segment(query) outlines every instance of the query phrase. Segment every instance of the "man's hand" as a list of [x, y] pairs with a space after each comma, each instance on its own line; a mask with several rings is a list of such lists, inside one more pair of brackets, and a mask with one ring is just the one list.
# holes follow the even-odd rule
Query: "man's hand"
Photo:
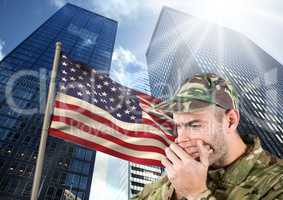
[[[194, 159], [199, 161], [200, 153], [199, 148], [196, 142], [200, 140], [198, 139], [191, 140], [191, 139], [179, 141], [178, 140], [176, 137], [175, 142], [177, 144], [185, 150], [190, 156], [194, 158]], [[207, 144], [204, 144], [205, 148], [211, 153], [213, 152], [213, 150], [211, 146]], [[201, 139], [200, 141], [202, 142]]]
[[171, 144], [170, 147], [165, 149], [166, 157], [160, 162], [165, 166], [169, 180], [173, 185], [175, 189], [178, 198], [183, 197], [190, 199], [196, 197], [200, 193], [207, 190], [206, 182], [207, 178], [207, 173], [209, 165], [209, 151], [204, 145], [202, 141], [197, 141], [197, 147], [199, 148], [200, 160], [201, 161], [197, 161], [179, 146], [176, 144]]

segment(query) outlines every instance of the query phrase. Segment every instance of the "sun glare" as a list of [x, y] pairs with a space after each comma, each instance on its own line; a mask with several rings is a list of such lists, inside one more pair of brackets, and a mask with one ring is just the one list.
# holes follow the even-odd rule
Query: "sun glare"
[[242, 0], [206, 0], [204, 5], [204, 17], [210, 20], [215, 21], [221, 23], [223, 19], [227, 18], [236, 17], [240, 15], [245, 9], [245, 2]]

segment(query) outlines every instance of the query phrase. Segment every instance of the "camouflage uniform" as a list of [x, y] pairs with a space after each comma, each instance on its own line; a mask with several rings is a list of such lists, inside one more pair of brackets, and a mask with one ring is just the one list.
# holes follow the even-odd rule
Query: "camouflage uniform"
[[[199, 199], [202, 200], [256, 200], [283, 200], [283, 161], [272, 156], [261, 148], [259, 140], [255, 139], [254, 145], [249, 145], [246, 153], [233, 163], [227, 167], [218, 169], [217, 170], [209, 169], [208, 174], [207, 186], [211, 192]], [[168, 176], [164, 176], [156, 182], [145, 186], [144, 190], [131, 200], [176, 200], [173, 187], [167, 177]]]
[[[262, 149], [258, 138], [254, 138], [250, 144], [247, 139], [243, 138], [248, 147], [245, 153], [230, 165], [216, 170], [209, 168], [207, 180], [207, 186], [209, 190], [199, 196], [198, 200], [248, 200], [255, 200], [259, 199], [264, 200], [283, 200], [283, 161], [275, 157]], [[196, 75], [190, 80], [186, 81], [172, 99], [161, 103], [154, 108], [160, 109], [169, 113], [184, 112], [194, 112], [200, 110], [205, 107], [213, 104], [225, 109], [238, 109], [238, 102], [237, 95], [231, 83], [214, 74], [206, 74]], [[176, 200], [176, 196], [172, 185], [165, 174], [157, 182], [145, 186], [143, 191], [131, 200]]]

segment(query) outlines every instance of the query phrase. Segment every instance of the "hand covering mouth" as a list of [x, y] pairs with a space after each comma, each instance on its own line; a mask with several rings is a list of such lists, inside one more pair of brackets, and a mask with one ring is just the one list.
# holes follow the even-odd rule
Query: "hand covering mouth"
[[178, 142], [176, 142], [178, 145], [184, 149], [186, 149], [192, 147], [197, 147], [197, 142], [198, 140], [202, 141], [202, 143], [208, 150], [212, 149], [210, 150], [215, 151], [215, 148], [210, 144], [204, 141], [205, 140], [198, 139], [190, 140], [192, 139], [188, 139]]

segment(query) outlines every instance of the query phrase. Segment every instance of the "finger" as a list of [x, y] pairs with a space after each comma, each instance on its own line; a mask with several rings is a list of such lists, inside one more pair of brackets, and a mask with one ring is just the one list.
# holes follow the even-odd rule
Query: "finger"
[[190, 155], [184, 150], [179, 146], [178, 145], [173, 143], [174, 144], [172, 144], [169, 146], [172, 151], [182, 160], [188, 159], [192, 159]]
[[161, 162], [162, 164], [165, 168], [167, 172], [168, 176], [172, 176], [173, 170], [173, 166], [171, 162], [166, 158], [162, 158]]
[[166, 148], [165, 151], [165, 152], [167, 159], [169, 159], [173, 165], [180, 164], [181, 160], [180, 159], [170, 148]]
[[191, 156], [195, 159], [200, 157], [200, 153], [199, 152], [191, 154]]
[[193, 141], [190, 139], [181, 139], [181, 140], [177, 137], [175, 140], [176, 143], [180, 143], [184, 142]]
[[197, 146], [197, 144], [196, 140], [188, 140], [184, 141], [178, 142], [178, 145], [184, 148]]
[[210, 146], [211, 145], [204, 145], [204, 146], [207, 150], [208, 151], [212, 150]]
[[[197, 147], [197, 140], [193, 140], [195, 141], [191, 141], [181, 142], [177, 144], [183, 148], [196, 147]], [[211, 149], [211, 146], [207, 144], [205, 144], [205, 146], [208, 150]]]
[[190, 147], [185, 149], [187, 153], [192, 154], [198, 152], [199, 152], [199, 148], [197, 147]]
[[161, 159], [161, 162], [163, 166], [167, 168], [168, 167], [172, 167], [172, 163], [165, 157]]
[[[185, 148], [185, 151], [190, 154], [192, 154], [198, 152], [199, 152], [199, 147], [195, 146], [197, 147], [191, 147]], [[209, 145], [205, 145], [205, 148], [210, 152], [212, 150]]]
[[202, 141], [206, 148], [209, 149], [212, 147], [208, 144], [207, 145], [204, 141], [197, 139], [193, 139], [195, 140], [185, 141], [180, 142], [177, 144], [183, 148], [195, 147], [199, 146], [197, 145], [198, 141]]
[[200, 152], [200, 161], [205, 167], [209, 167], [209, 151], [204, 147], [206, 146], [204, 146], [202, 141], [200, 141], [199, 140], [198, 145]]

